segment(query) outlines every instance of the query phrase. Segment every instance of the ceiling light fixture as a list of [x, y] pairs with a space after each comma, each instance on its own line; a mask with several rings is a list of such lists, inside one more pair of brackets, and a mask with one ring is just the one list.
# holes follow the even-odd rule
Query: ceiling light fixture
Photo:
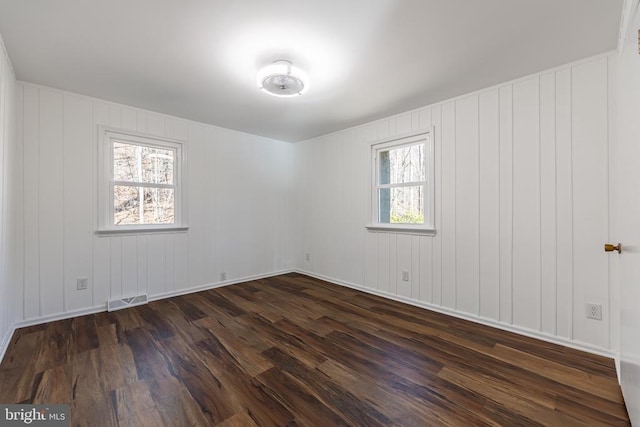
[[309, 81], [307, 76], [303, 71], [296, 67], [288, 60], [277, 60], [260, 70], [257, 77], [257, 84], [259, 89], [278, 97], [289, 97], [301, 95], [307, 91], [309, 86]]

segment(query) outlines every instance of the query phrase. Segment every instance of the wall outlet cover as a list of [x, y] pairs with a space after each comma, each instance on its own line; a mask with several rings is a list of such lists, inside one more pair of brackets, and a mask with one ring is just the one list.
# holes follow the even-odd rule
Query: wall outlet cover
[[88, 280], [90, 280], [86, 277], [82, 277], [77, 279], [77, 290], [84, 290], [88, 289]]
[[586, 308], [587, 313], [587, 318], [598, 320], [602, 320], [602, 304], [587, 303]]

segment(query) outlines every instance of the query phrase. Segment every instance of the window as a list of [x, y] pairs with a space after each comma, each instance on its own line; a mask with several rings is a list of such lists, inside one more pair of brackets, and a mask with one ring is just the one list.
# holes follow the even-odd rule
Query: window
[[185, 162], [182, 142], [163, 138], [154, 137], [101, 127], [99, 133], [100, 152], [99, 173], [99, 224], [98, 231], [106, 233], [185, 229], [185, 195], [182, 176], [185, 166]]
[[432, 132], [421, 134], [396, 140], [371, 145], [372, 169], [372, 223], [367, 228], [374, 230], [391, 230], [413, 232], [434, 232], [434, 162], [432, 137]]

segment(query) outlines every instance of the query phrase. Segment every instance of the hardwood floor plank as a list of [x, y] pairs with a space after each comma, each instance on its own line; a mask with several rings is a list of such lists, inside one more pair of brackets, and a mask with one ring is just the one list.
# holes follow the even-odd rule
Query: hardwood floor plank
[[216, 427], [256, 427], [258, 426], [248, 414], [244, 413], [239, 413], [216, 425]]
[[[328, 359], [333, 359], [345, 365], [358, 374], [370, 378], [375, 383], [389, 387], [394, 395], [402, 395], [407, 397], [415, 406], [421, 405], [430, 408], [429, 422], [441, 421], [453, 425], [457, 425], [467, 422], [471, 419], [477, 421], [477, 417], [461, 405], [453, 405], [451, 400], [442, 395], [448, 393], [446, 388], [447, 384], [433, 384], [433, 380], [428, 374], [415, 370], [398, 369], [394, 366], [390, 366], [387, 359], [383, 357], [372, 357], [363, 346], [348, 344], [335, 337], [333, 339], [306, 334], [305, 343], [319, 352], [326, 354]], [[452, 394], [460, 399], [465, 398], [465, 403], [469, 404], [468, 399], [462, 395], [461, 390], [453, 390]], [[434, 386], [433, 390], [419, 382], [421, 381]]]
[[578, 401], [566, 399], [562, 396], [559, 396], [555, 407], [556, 411], [563, 413], [582, 422], [587, 425], [593, 426], [597, 425], [604, 426], [621, 426], [628, 425], [628, 417], [626, 412], [623, 407], [614, 414], [608, 411], [604, 411], [596, 407], [590, 407], [588, 401]]
[[343, 418], [356, 425], [379, 426], [391, 424], [391, 420], [366, 401], [360, 401], [347, 389], [333, 383], [318, 370], [308, 368], [303, 364], [277, 348], [272, 348], [262, 353], [271, 359], [275, 365], [281, 367], [281, 369], [306, 385], [313, 391], [316, 398], [326, 406], [332, 408]]
[[[389, 332], [378, 329], [372, 330], [368, 324], [359, 323], [352, 328], [346, 325], [336, 326], [336, 329], [348, 332], [362, 341], [374, 345], [382, 338], [382, 346], [386, 342], [392, 343], [401, 349], [412, 350], [417, 354], [427, 354], [441, 363], [474, 372], [483, 373], [508, 383], [515, 389], [521, 389], [545, 399], [554, 399], [557, 393], [565, 395], [568, 399], [575, 398], [586, 400], [592, 400], [594, 405], [599, 405], [606, 413], [623, 414], [626, 418], [626, 411], [623, 405], [600, 398], [549, 379], [546, 371], [525, 370], [520, 367], [517, 359], [505, 363], [504, 359], [488, 356], [492, 349], [472, 343], [466, 343], [457, 337], [453, 337], [445, 333], [438, 336], [431, 336], [427, 342], [420, 339], [397, 336], [394, 332]], [[567, 369], [566, 375], [571, 375], [571, 369]], [[337, 321], [329, 320], [339, 325]]]
[[[196, 342], [206, 338], [206, 331], [194, 322], [201, 319], [206, 318], [206, 314], [202, 312], [196, 307], [189, 304], [182, 304], [182, 309], [178, 304], [174, 304], [174, 301], [169, 301], [162, 306], [161, 311], [163, 317], [167, 325], [175, 335], [179, 335], [181, 339], [189, 343]], [[183, 308], [192, 313], [185, 318]], [[201, 315], [194, 313], [202, 313], [202, 317]]]
[[[266, 310], [264, 300], [255, 295], [258, 293], [242, 292], [242, 289], [235, 287], [230, 287], [224, 294], [227, 299], [246, 312], [252, 312], [261, 314], [269, 321], [274, 322], [281, 319], [282, 317], [279, 312], [267, 309]], [[234, 289], [239, 289], [239, 291]]]
[[266, 392], [273, 396], [277, 400], [295, 414], [296, 418], [302, 425], [315, 426], [329, 425], [332, 426], [345, 426], [349, 425], [347, 421], [338, 415], [333, 409], [326, 406], [316, 397], [313, 391], [307, 385], [291, 376], [287, 373], [275, 368], [273, 368], [255, 377], [264, 387]]
[[[105, 377], [100, 367], [98, 350], [90, 350], [85, 352], [77, 354], [73, 361], [72, 368], [72, 392], [71, 401], [67, 402], [71, 404], [71, 425], [89, 426], [104, 425], [116, 425], [116, 413], [110, 392], [105, 392]], [[37, 403], [49, 403], [47, 402], [33, 402]]]
[[35, 393], [33, 400], [34, 403], [61, 404], [67, 403], [71, 400], [73, 392], [72, 377], [72, 364], [67, 364], [56, 367], [43, 372], [42, 376]]
[[157, 340], [160, 340], [171, 337], [175, 334], [166, 320], [157, 313], [165, 311], [163, 309], [168, 303], [164, 301], [155, 301], [147, 305], [139, 306], [138, 314], [142, 322], [142, 326], [150, 331], [153, 337]]
[[126, 336], [127, 343], [133, 355], [138, 379], [147, 379], [147, 380], [168, 378], [172, 376], [169, 370], [167, 361], [159, 349], [159, 344], [153, 338], [148, 331], [142, 328], [138, 328], [127, 331]]
[[330, 426], [338, 425], [371, 426], [393, 425], [408, 426], [527, 426], [630, 425], [612, 360], [437, 313], [294, 273], [181, 296], [119, 311], [90, 315], [20, 329], [15, 332], [0, 368], [0, 403], [70, 403], [73, 426]]
[[555, 411], [553, 407], [553, 402], [546, 402], [534, 401], [529, 398], [524, 397], [525, 393], [514, 393], [512, 389], [500, 387], [501, 386], [490, 381], [485, 377], [478, 376], [468, 372], [462, 373], [445, 367], [437, 376], [452, 383], [489, 397], [493, 401], [503, 406], [508, 410], [515, 412], [525, 417], [531, 422], [535, 421], [543, 425], [584, 425], [576, 419]]
[[75, 335], [72, 326], [72, 319], [67, 319], [59, 321], [48, 323], [46, 328], [42, 336], [42, 340], [35, 357], [35, 369], [37, 373], [58, 366], [69, 363], [75, 350]]
[[154, 400], [159, 413], [165, 426], [206, 426], [211, 425], [211, 421], [207, 418], [193, 397], [186, 388], [178, 385], [169, 389], [161, 389], [164, 390], [161, 396], [154, 396]]
[[227, 299], [219, 292], [204, 292], [203, 297], [210, 303], [216, 307], [221, 309], [230, 316], [235, 317], [245, 314], [246, 312]]
[[[426, 410], [422, 405], [416, 405], [414, 400], [408, 399], [394, 390], [384, 386], [381, 386], [379, 382], [367, 376], [364, 376], [334, 360], [328, 360], [317, 367], [317, 370], [321, 372], [328, 377], [331, 381], [348, 390], [362, 401], [375, 403], [378, 409], [389, 417], [394, 425], [422, 425], [430, 416], [430, 411]], [[407, 407], [412, 407], [411, 411], [406, 410]]]
[[544, 376], [553, 380], [601, 397], [611, 401], [621, 403], [622, 399], [619, 387], [614, 383], [607, 379], [592, 375], [575, 368], [565, 366], [552, 360], [548, 360], [517, 349], [510, 348], [498, 343], [493, 354], [508, 363], [516, 364], [524, 369], [538, 371], [542, 370]]
[[224, 328], [211, 328], [208, 337], [195, 344], [199, 346], [202, 341], [209, 341], [213, 339], [222, 346], [228, 354], [228, 359], [233, 360], [239, 369], [247, 376], [252, 377], [257, 375], [273, 367], [273, 366], [262, 354], [257, 352], [251, 347], [238, 340]]
[[224, 385], [205, 364], [201, 363], [199, 358], [191, 347], [176, 337], [164, 339], [161, 343], [168, 360], [171, 372], [188, 391], [210, 423], [216, 424], [226, 419], [234, 414], [233, 396], [229, 394]]
[[32, 365], [35, 363], [34, 359], [39, 350], [42, 345], [42, 341], [44, 336], [44, 327], [39, 330], [32, 332], [22, 332], [19, 330], [15, 333], [8, 347], [12, 349], [11, 353], [8, 350], [0, 366], [0, 371], [9, 370], [20, 368]]
[[211, 338], [196, 344], [200, 351], [201, 359], [213, 372], [224, 386], [225, 391], [235, 397], [234, 402], [236, 413], [246, 413], [257, 425], [286, 425], [294, 420], [294, 415], [285, 408], [282, 403], [266, 392], [265, 387], [252, 376], [248, 375], [239, 364], [234, 357], [216, 337], [212, 336]]
[[308, 333], [302, 328], [298, 328], [295, 332], [287, 331], [280, 326], [287, 324], [292, 325], [284, 319], [280, 321], [276, 325], [269, 322], [260, 315], [254, 314], [250, 315], [242, 316], [239, 320], [259, 333], [270, 341], [273, 346], [279, 347], [310, 367], [314, 367], [326, 360], [322, 352], [307, 345], [307, 343], [302, 337]]
[[99, 347], [99, 338], [97, 332], [96, 316], [82, 316], [73, 319], [72, 324], [76, 347], [76, 352], [79, 353], [90, 350], [95, 349]]
[[138, 381], [138, 375], [133, 355], [129, 346], [119, 344], [114, 345], [106, 345], [100, 346], [98, 350], [100, 365], [103, 371], [110, 373], [103, 378], [104, 384], [104, 390], [108, 392], [124, 387], [128, 384]]
[[120, 342], [117, 330], [117, 324], [113, 323], [97, 326], [96, 331], [98, 338], [99, 347], [100, 346], [118, 345]]
[[33, 367], [26, 367], [0, 370], [0, 402], [5, 403], [15, 403], [25, 401], [31, 396], [35, 374]]
[[253, 327], [247, 326], [246, 322], [242, 322], [240, 318], [232, 318], [224, 316], [217, 316], [198, 320], [196, 324], [215, 334], [220, 333], [225, 333], [235, 337], [238, 342], [257, 351], [261, 351], [274, 345], [277, 345], [277, 343], [260, 333]]
[[207, 314], [201, 310], [196, 306], [190, 303], [187, 298], [175, 298], [167, 301], [168, 303], [176, 306], [180, 311], [186, 320], [191, 322], [207, 317]]
[[122, 419], [118, 421], [119, 427], [162, 427], [166, 425], [163, 421], [157, 408], [155, 406], [153, 407], [136, 411], [135, 415], [131, 418]]
[[115, 404], [116, 414], [118, 420], [129, 419], [135, 419], [138, 412], [153, 408], [155, 409], [155, 404], [152, 398], [146, 382], [142, 381], [138, 381], [114, 390], [112, 395], [112, 399]]

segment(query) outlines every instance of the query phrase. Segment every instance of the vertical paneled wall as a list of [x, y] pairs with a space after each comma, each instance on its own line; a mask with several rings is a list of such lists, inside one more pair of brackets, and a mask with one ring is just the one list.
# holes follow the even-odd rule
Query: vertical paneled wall
[[16, 168], [11, 160], [16, 149], [14, 96], [15, 92], [15, 76], [1, 38], [0, 39], [0, 359], [1, 359], [9, 339], [14, 317], [13, 304], [15, 275], [19, 273], [15, 263], [18, 238], [14, 226], [15, 214], [14, 207], [16, 200]]
[[[184, 120], [21, 82], [16, 87], [19, 136], [23, 151], [18, 159], [24, 173], [23, 227], [24, 241], [24, 280], [16, 298], [16, 320], [29, 320], [103, 306], [107, 300], [142, 293], [161, 296], [221, 282], [221, 273], [226, 273], [227, 280], [236, 280], [275, 273], [292, 267], [290, 229], [293, 146], [290, 144]], [[96, 236], [97, 142], [98, 124], [186, 141], [188, 161], [188, 232], [106, 236]], [[89, 290], [77, 291], [77, 280], [81, 277], [89, 277]]]
[[[607, 239], [608, 133], [609, 123], [608, 100], [612, 57], [598, 57], [390, 118], [315, 139], [296, 145], [299, 246], [297, 264], [303, 270], [340, 282], [360, 286], [379, 292], [547, 337], [603, 350], [610, 349], [611, 326], [607, 256], [601, 249]], [[434, 127], [436, 167], [436, 236], [370, 232], [365, 229], [370, 217], [370, 144]], [[586, 303], [603, 304], [603, 319], [599, 321], [586, 318]], [[410, 271], [410, 281], [401, 281], [401, 271]]]

